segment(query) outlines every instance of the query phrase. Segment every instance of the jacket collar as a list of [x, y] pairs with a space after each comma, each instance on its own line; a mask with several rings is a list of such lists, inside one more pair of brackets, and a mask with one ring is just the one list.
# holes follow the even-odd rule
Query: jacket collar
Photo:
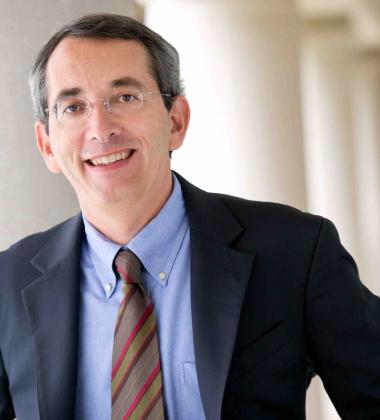
[[191, 258], [191, 293], [194, 346], [198, 381], [204, 410], [207, 420], [221, 419], [223, 397], [235, 343], [241, 310], [247, 285], [252, 271], [254, 255], [234, 248], [232, 244], [234, 239], [244, 230], [223, 202], [220, 195], [207, 193], [193, 186], [183, 178], [176, 174], [181, 184], [187, 208], [190, 226]]
[[47, 420], [53, 418], [57, 420], [64, 420], [73, 417], [75, 406], [79, 309], [80, 254], [83, 232], [82, 215], [78, 215], [53, 229], [44, 245], [30, 262], [41, 272], [40, 276], [22, 290], [22, 297], [32, 332], [35, 355], [38, 402], [41, 420]]
[[200, 189], [190, 183], [176, 172], [175, 174], [180, 182], [186, 205], [189, 220], [190, 228], [202, 233], [224, 244], [228, 245], [244, 230], [236, 220], [229, 210], [221, 201], [217, 194], [211, 194]]
[[31, 263], [42, 273], [51, 269], [76, 251], [78, 251], [79, 256], [84, 229], [82, 217], [80, 213], [63, 223], [55, 227], [51, 232], [48, 239], [35, 256], [31, 259]]

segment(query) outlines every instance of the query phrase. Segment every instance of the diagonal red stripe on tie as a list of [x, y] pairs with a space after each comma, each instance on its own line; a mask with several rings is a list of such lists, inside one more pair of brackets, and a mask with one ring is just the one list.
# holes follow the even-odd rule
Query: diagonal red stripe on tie
[[129, 336], [124, 345], [120, 355], [114, 366], [112, 370], [112, 379], [114, 378], [117, 372], [130, 345], [134, 338], [137, 334], [141, 328], [148, 317], [149, 317], [153, 310], [153, 308], [152, 304], [149, 304], [140, 319], [135, 326]]
[[137, 290], [137, 288], [135, 287], [131, 287], [127, 292], [124, 297], [121, 303], [121, 311], [118, 315], [117, 323], [116, 324], [114, 336], [117, 332], [121, 321], [128, 302], [132, 297]]
[[162, 385], [157, 392], [153, 397], [147, 408], [144, 413], [140, 416], [139, 420], [143, 420], [147, 419], [147, 418], [150, 413], [161, 396], [162, 394]]
[[135, 365], [138, 359], [150, 343], [154, 336], [156, 332], [155, 326], [145, 339], [141, 346], [136, 353], [129, 363], [125, 372], [121, 380], [120, 381], [119, 385], [112, 395], [112, 403], [113, 405], [118, 396], [128, 377], [131, 370]]
[[160, 371], [160, 363], [158, 362], [156, 366], [141, 389], [136, 396], [134, 400], [129, 408], [123, 417], [123, 420], [127, 420], [132, 413], [143, 396], [155, 378], [156, 376]]
[[136, 281], [121, 267], [117, 266], [117, 270], [120, 275], [126, 283], [136, 283]]

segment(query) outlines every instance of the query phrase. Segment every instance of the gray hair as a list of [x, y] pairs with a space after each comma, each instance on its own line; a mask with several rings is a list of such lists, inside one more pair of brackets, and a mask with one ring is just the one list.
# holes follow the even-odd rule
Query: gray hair
[[52, 35], [39, 52], [32, 67], [29, 79], [29, 84], [36, 118], [44, 123], [47, 132], [48, 130], [48, 118], [46, 112], [48, 105], [47, 96], [48, 98], [46, 74], [47, 63], [53, 51], [62, 40], [67, 37], [106, 39], [112, 38], [137, 41], [144, 45], [150, 57], [150, 64], [152, 75], [157, 83], [160, 92], [170, 94], [170, 97], [163, 96], [165, 107], [170, 111], [172, 104], [172, 98], [185, 93], [180, 77], [179, 56], [175, 48], [158, 34], [139, 22], [129, 17], [112, 14], [92, 14], [84, 16], [77, 20], [64, 26]]

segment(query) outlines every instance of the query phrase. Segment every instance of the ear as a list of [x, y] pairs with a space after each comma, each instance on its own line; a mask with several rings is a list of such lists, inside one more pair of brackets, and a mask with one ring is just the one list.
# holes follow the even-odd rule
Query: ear
[[184, 96], [177, 96], [173, 101], [171, 109], [169, 113], [172, 124], [171, 133], [170, 147], [170, 151], [178, 149], [182, 144], [184, 140], [187, 130], [189, 124], [190, 116], [190, 109], [189, 104], [187, 100]]
[[35, 122], [35, 134], [37, 142], [37, 146], [49, 170], [53, 173], [60, 173], [61, 171], [59, 166], [57, 162], [51, 147], [51, 142], [48, 134], [47, 134], [45, 125], [40, 121]]

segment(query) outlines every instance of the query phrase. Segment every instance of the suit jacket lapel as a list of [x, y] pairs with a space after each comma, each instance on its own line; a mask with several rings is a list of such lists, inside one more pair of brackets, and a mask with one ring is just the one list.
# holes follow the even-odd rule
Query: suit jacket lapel
[[223, 395], [234, 346], [242, 304], [248, 279], [251, 271], [253, 260], [253, 255], [243, 253], [232, 249], [211, 239], [196, 231], [192, 230], [191, 244], [192, 262], [191, 282], [192, 290], [192, 308], [194, 343], [198, 378], [206, 419], [220, 419]]
[[243, 229], [229, 211], [217, 197], [206, 193], [193, 187], [182, 178], [176, 174], [180, 181], [187, 206], [190, 225], [191, 255], [191, 290], [194, 346], [198, 380], [205, 414], [208, 420], [220, 419], [223, 396], [237, 332], [241, 308], [255, 255], [233, 249], [230, 245], [232, 241]]
[[47, 242], [31, 262], [41, 272], [41, 276], [22, 290], [23, 300], [31, 327], [34, 343], [39, 407], [41, 420], [52, 418], [62, 420], [74, 417], [76, 385], [79, 293], [81, 241], [83, 230], [81, 215], [79, 215], [60, 226], [58, 231], [53, 233]]

